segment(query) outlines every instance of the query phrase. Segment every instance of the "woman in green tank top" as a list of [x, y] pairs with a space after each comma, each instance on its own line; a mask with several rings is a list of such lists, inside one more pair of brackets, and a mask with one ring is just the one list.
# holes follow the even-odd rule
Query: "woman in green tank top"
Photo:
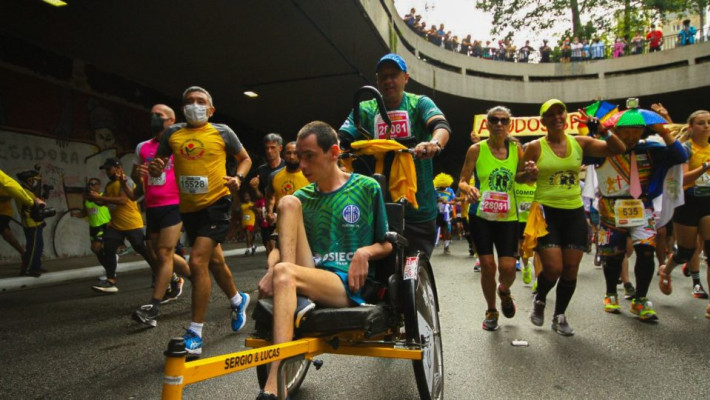
[[[505, 317], [512, 318], [515, 314], [516, 308], [510, 289], [516, 277], [515, 269], [518, 232], [518, 213], [514, 191], [514, 179], [524, 152], [518, 142], [510, 138], [508, 133], [511, 120], [511, 111], [501, 105], [488, 110], [487, 119], [490, 138], [470, 146], [460, 175], [459, 188], [471, 204], [480, 201], [475, 214], [469, 216], [471, 234], [479, 255], [481, 266], [481, 286], [488, 306], [482, 328], [491, 331], [498, 329], [498, 313], [496, 305], [496, 291], [501, 299], [501, 308]], [[480, 184], [480, 190], [468, 183], [473, 173]], [[498, 258], [498, 266], [492, 253], [494, 244]], [[496, 271], [498, 271], [499, 283], [496, 290]]]
[[602, 157], [625, 152], [625, 146], [619, 138], [612, 134], [605, 141], [586, 136], [573, 137], [565, 133], [567, 118], [567, 109], [562, 101], [551, 98], [540, 107], [541, 124], [547, 129], [547, 136], [529, 143], [524, 152], [524, 162], [517, 175], [518, 182], [538, 182], [534, 200], [542, 206], [548, 235], [538, 238], [538, 249], [543, 267], [537, 282], [537, 291], [530, 316], [531, 322], [540, 327], [544, 321], [544, 311], [547, 293], [557, 284], [555, 309], [552, 322], [552, 329], [561, 335], [570, 336], [575, 333], [567, 321], [565, 313], [576, 287], [578, 269], [587, 243], [587, 228], [579, 183], [579, 173], [583, 156]]

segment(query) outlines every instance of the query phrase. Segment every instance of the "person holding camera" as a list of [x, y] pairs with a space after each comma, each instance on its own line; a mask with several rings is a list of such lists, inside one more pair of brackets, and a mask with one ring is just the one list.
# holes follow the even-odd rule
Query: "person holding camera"
[[39, 197], [36, 192], [40, 189], [41, 176], [38, 170], [28, 170], [17, 173], [18, 179], [26, 195], [32, 199], [32, 205], [28, 206], [26, 201], [16, 200], [18, 209], [20, 213], [22, 226], [25, 234], [26, 243], [22, 267], [20, 273], [21, 276], [27, 276], [40, 277], [46, 270], [42, 268], [41, 261], [44, 246], [43, 237], [43, 229], [46, 224], [43, 217], [32, 210], [35, 208], [35, 200]]
[[149, 264], [150, 262], [145, 244], [143, 229], [143, 220], [136, 202], [131, 199], [135, 184], [124, 173], [120, 161], [116, 158], [108, 158], [100, 168], [104, 170], [110, 181], [101, 195], [98, 191], [91, 190], [86, 194], [86, 198], [98, 204], [108, 205], [111, 215], [111, 219], [103, 236], [103, 243], [102, 264], [106, 271], [107, 279], [91, 287], [95, 291], [108, 294], [117, 293], [118, 289], [116, 285], [116, 271], [117, 267], [116, 250], [127, 238], [136, 253], [140, 254]]

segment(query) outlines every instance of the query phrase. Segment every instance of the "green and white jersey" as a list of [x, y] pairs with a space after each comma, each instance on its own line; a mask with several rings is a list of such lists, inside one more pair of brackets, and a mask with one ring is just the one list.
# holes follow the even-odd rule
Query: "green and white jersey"
[[[415, 136], [417, 143], [431, 140], [431, 136], [426, 127], [427, 120], [434, 116], [444, 115], [429, 97], [404, 92], [403, 100], [396, 109], [387, 110], [392, 123], [391, 138], [401, 138]], [[417, 189], [416, 198], [419, 206], [418, 210], [408, 206], [405, 215], [406, 220], [414, 223], [430, 221], [436, 218], [437, 212], [437, 203], [435, 191], [433, 184], [433, 163], [432, 159], [423, 160], [415, 158], [414, 162], [417, 176]], [[373, 134], [374, 138], [385, 138], [385, 124], [379, 115], [377, 104], [374, 99], [360, 103], [361, 123], [364, 129]], [[364, 140], [354, 124], [352, 110], [348, 118], [338, 130], [347, 133], [357, 140]]]
[[[358, 174], [352, 174], [344, 186], [330, 193], [321, 193], [313, 182], [293, 194], [301, 201], [305, 229], [317, 268], [332, 269], [347, 273], [355, 251], [359, 248], [383, 241], [388, 228], [386, 212], [382, 193], [378, 183], [374, 179]], [[374, 278], [374, 269], [370, 269], [369, 276]]]

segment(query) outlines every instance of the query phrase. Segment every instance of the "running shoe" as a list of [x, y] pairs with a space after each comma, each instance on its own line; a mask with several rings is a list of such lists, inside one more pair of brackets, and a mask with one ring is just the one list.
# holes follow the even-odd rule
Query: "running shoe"
[[274, 394], [267, 392], [266, 392], [262, 390], [256, 398], [256, 400], [278, 400], [278, 397]]
[[555, 316], [554, 315], [551, 327], [553, 331], [561, 335], [566, 336], [572, 336], [575, 332], [570, 325], [566, 318], [565, 314], [559, 314]]
[[498, 294], [501, 300], [501, 307], [503, 314], [506, 318], [514, 318], [516, 311], [516, 305], [512, 297], [510, 288], [506, 293], [502, 292], [499, 285], [498, 290]]
[[244, 253], [245, 257], [246, 256], [250, 255], [250, 250], [251, 249], [247, 248]]
[[516, 266], [515, 264], [516, 271], [521, 271], [521, 263], [519, 259], [517, 260], [516, 261]]
[[684, 276], [689, 277], [691, 276], [691, 272], [688, 267], [688, 264], [686, 263], [684, 263], [681, 268], [681, 270]]
[[482, 324], [482, 329], [489, 331], [496, 331], [499, 327], [498, 323], [499, 315], [498, 311], [494, 310], [488, 310], [485, 314], [485, 318]]
[[118, 289], [114, 282], [112, 283], [106, 280], [107, 281], [102, 281], [97, 284], [92, 286], [92, 289], [97, 292], [102, 293], [109, 294], [113, 294], [118, 292]]
[[139, 306], [134, 312], [133, 317], [135, 321], [148, 325], [152, 327], [156, 327], [157, 323], [158, 309], [151, 304]]
[[542, 301], [534, 299], [533, 302], [533, 306], [530, 315], [530, 319], [533, 324], [537, 326], [542, 326], [544, 322], [544, 312], [546, 303]]
[[528, 264], [523, 267], [522, 272], [522, 279], [524, 284], [530, 284], [532, 281], [532, 270], [531, 261], [529, 261]]
[[477, 259], [474, 265], [474, 269], [473, 267], [474, 272], [479, 272], [481, 271], [480, 260], [481, 259]]
[[701, 284], [695, 284], [693, 288], [692, 293], [693, 297], [700, 299], [708, 299], [708, 293], [706, 292]]
[[231, 315], [231, 326], [233, 331], [237, 332], [242, 329], [246, 322], [246, 310], [248, 306], [250, 301], [250, 297], [248, 293], [239, 292], [241, 298], [241, 302], [239, 306], [232, 308]]
[[203, 342], [202, 338], [190, 329], [186, 329], [186, 331], [183, 337], [185, 345], [185, 349], [188, 353], [187, 358], [190, 359], [195, 359], [200, 357], [202, 352], [202, 346]]
[[173, 278], [171, 280], [170, 285], [165, 294], [160, 304], [164, 304], [177, 299], [181, 295], [184, 282], [183, 278], [173, 274]]
[[594, 265], [597, 267], [601, 267], [602, 263], [601, 256], [598, 252], [597, 254], [596, 252], [594, 260]]
[[604, 298], [604, 311], [608, 313], [615, 313], [615, 314], [620, 312], [620, 307], [617, 294], [607, 294]]
[[444, 254], [450, 254], [450, 246], [445, 246], [444, 249]]
[[629, 282], [625, 283], [624, 284], [624, 299], [629, 300], [635, 297], [636, 293], [634, 286]]
[[307, 314], [316, 307], [316, 304], [312, 302], [309, 298], [299, 295], [297, 298], [297, 306], [294, 319], [294, 324], [295, 328], [299, 328], [302, 321]]
[[672, 292], [672, 285], [671, 276], [665, 272], [665, 265], [661, 265], [659, 268], [659, 273], [660, 277], [659, 282], [659, 288], [662, 293], [669, 296]]
[[473, 249], [469, 248], [469, 257], [472, 258], [474, 257], [476, 253], [475, 252]]
[[251, 255], [254, 255], [256, 251], [256, 245], [253, 245], [251, 249]]
[[532, 294], [537, 294], [537, 290], [538, 284], [537, 278], [533, 283], [532, 288]]
[[658, 320], [657, 314], [653, 307], [652, 302], [643, 297], [632, 300], [631, 307], [631, 313], [638, 315], [640, 320], [645, 321], [653, 321]]

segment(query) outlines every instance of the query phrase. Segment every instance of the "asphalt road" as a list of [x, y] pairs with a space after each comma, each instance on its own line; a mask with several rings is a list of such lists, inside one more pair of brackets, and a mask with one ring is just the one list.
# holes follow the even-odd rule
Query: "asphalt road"
[[[703, 318], [707, 300], [694, 299], [690, 294], [691, 282], [678, 271], [674, 272], [674, 294], [668, 297], [659, 293], [655, 278], [650, 294], [660, 318], [659, 323], [642, 323], [627, 311], [629, 302], [622, 299], [623, 312], [617, 316], [602, 312], [603, 278], [601, 270], [593, 268], [591, 255], [584, 258], [576, 293], [568, 311], [568, 319], [577, 332], [573, 337], [561, 337], [549, 329], [550, 315], [542, 328], [534, 327], [528, 320], [532, 296], [519, 279], [512, 288], [518, 304], [518, 314], [511, 320], [502, 319], [498, 332], [484, 332], [480, 327], [486, 306], [479, 285], [480, 274], [474, 273], [463, 242], [454, 241], [452, 255], [443, 256], [438, 248], [433, 260], [442, 310], [440, 317], [443, 333], [445, 380], [445, 396], [449, 399], [623, 399], [644, 397], [654, 399], [710, 399], [710, 320]], [[189, 283], [179, 301], [163, 306], [157, 329], [145, 328], [130, 319], [131, 311], [150, 297], [148, 270], [120, 274], [117, 295], [99, 295], [89, 290], [94, 278], [0, 294], [2, 344], [0, 350], [0, 399], [160, 399], [166, 345], [170, 337], [180, 336], [189, 322]], [[300, 399], [418, 399], [411, 363], [406, 361], [325, 355], [321, 370], [310, 369], [300, 393]], [[214, 284], [205, 332], [204, 356], [212, 356], [244, 349], [244, 339], [254, 325], [248, 323], [243, 333], [233, 333], [229, 326], [229, 307], [225, 295]], [[254, 399], [259, 390], [254, 369], [188, 386], [183, 394], [185, 399]], [[236, 256], [228, 259], [239, 288], [255, 295], [256, 285], [263, 272], [263, 253], [252, 257]], [[527, 339], [529, 347], [512, 347], [512, 339]], [[554, 305], [554, 292], [548, 300], [549, 313]]]

